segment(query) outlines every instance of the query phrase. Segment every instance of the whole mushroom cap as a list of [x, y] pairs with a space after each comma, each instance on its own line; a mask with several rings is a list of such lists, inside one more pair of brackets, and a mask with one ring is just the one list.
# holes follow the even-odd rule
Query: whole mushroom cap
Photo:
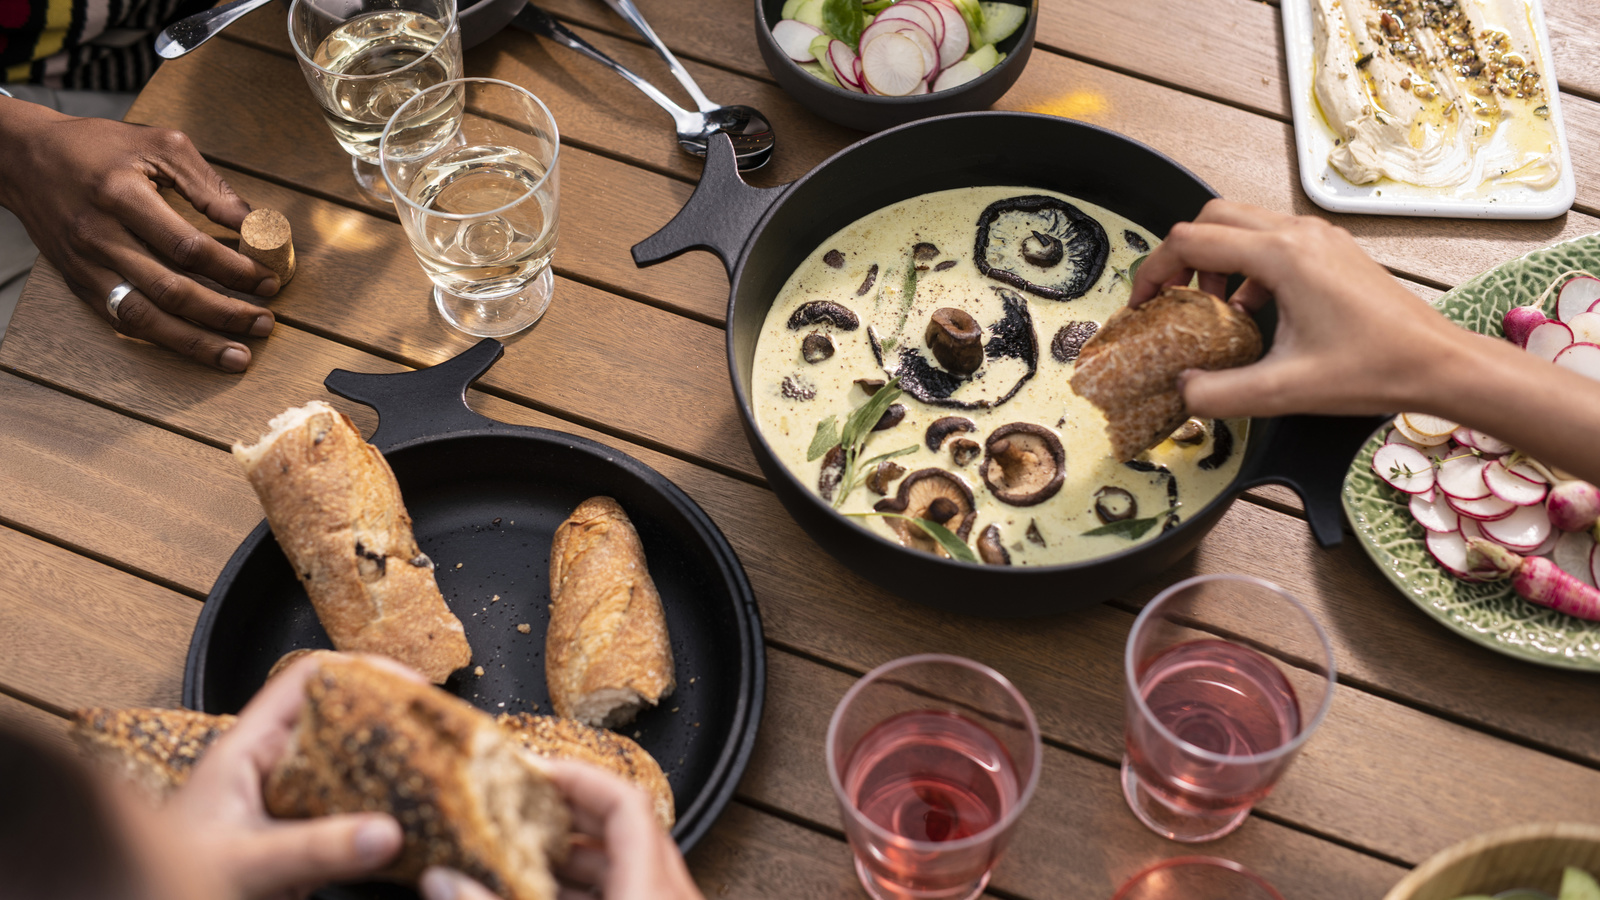
[[[891, 512], [906, 516], [937, 521], [963, 540], [967, 539], [976, 517], [974, 497], [970, 487], [958, 476], [940, 468], [925, 468], [907, 475], [900, 483], [896, 497], [880, 500], [873, 508], [880, 512]], [[939, 555], [944, 554], [937, 542], [915, 523], [899, 518], [888, 518], [888, 523], [904, 546]]]
[[986, 456], [979, 471], [981, 476], [997, 499], [1014, 506], [1031, 506], [1049, 499], [1059, 491], [1064, 481], [1065, 453], [1059, 439], [1047, 429], [1033, 423], [1011, 423], [1000, 427], [990, 434], [985, 445]]

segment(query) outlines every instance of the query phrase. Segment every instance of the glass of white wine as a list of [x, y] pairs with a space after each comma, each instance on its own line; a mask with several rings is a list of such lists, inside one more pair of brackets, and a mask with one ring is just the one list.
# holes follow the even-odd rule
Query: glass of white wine
[[[356, 183], [367, 195], [384, 203], [391, 200], [380, 170], [379, 140], [386, 124], [404, 102], [425, 88], [462, 77], [462, 52], [455, 0], [292, 0], [287, 27], [298, 61], [328, 124], [338, 142], [351, 156]], [[425, 115], [460, 117], [460, 108], [446, 105], [427, 108]]]
[[[433, 295], [439, 311], [452, 326], [475, 336], [502, 337], [534, 325], [548, 306], [554, 284], [550, 266], [556, 243], [559, 205], [559, 134], [551, 113], [537, 97], [517, 85], [495, 79], [473, 78], [441, 83], [415, 94], [395, 112], [380, 140], [382, 170], [401, 221], [425, 272], [435, 284]], [[455, 128], [448, 128], [451, 119], [431, 111], [463, 107], [468, 111]]]

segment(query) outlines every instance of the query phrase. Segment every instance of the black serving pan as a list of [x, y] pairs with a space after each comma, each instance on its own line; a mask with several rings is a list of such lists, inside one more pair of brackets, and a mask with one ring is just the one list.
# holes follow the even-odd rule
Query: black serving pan
[[[755, 427], [750, 398], [751, 370], [757, 337], [778, 291], [803, 259], [834, 232], [872, 211], [922, 193], [975, 185], [1016, 185], [1060, 191], [1120, 213], [1154, 233], [1166, 234], [1175, 223], [1192, 219], [1216, 193], [1192, 172], [1146, 145], [1093, 125], [1051, 116], [1006, 112], [972, 112], [925, 119], [879, 133], [842, 150], [790, 185], [754, 188], [740, 181], [727, 140], [714, 140], [700, 184], [682, 211], [660, 231], [632, 248], [637, 265], [652, 265], [692, 249], [706, 249], [721, 258], [731, 278], [727, 336], [730, 373], [743, 427], [768, 483], [797, 522], [831, 554], [860, 575], [895, 593], [945, 610], [995, 616], [1024, 616], [1057, 613], [1097, 603], [1159, 574], [1189, 552], [1220, 519], [1239, 492], [1271, 482], [1290, 486], [1303, 498], [1313, 535], [1325, 548], [1341, 542], [1340, 486], [1350, 459], [1378, 422], [1370, 417], [1295, 417], [1252, 421], [1240, 472], [1225, 492], [1174, 529], [1122, 552], [1074, 564], [1040, 567], [998, 567], [956, 562], [911, 550], [864, 530], [837, 513], [784, 467]], [[1270, 342], [1276, 313], [1270, 306], [1257, 318]]]
[[[377, 409], [381, 424], [370, 440], [383, 451], [401, 486], [420, 546], [436, 562], [440, 589], [464, 625], [482, 678], [465, 669], [451, 677], [444, 688], [490, 712], [550, 711], [542, 656], [547, 625], [549, 551], [555, 528], [585, 498], [603, 493], [619, 500], [637, 528], [665, 608], [679, 683], [675, 693], [624, 729], [660, 762], [673, 788], [678, 814], [672, 837], [685, 852], [702, 837], [730, 799], [751, 753], [764, 701], [765, 661], [759, 613], [740, 561], [712, 520], [672, 482], [626, 454], [579, 436], [491, 421], [466, 407], [465, 392], [504, 352], [501, 343], [486, 339], [448, 362], [415, 372], [377, 375], [334, 370], [324, 382], [331, 391]], [[290, 566], [263, 521], [236, 550], [207, 598], [192, 638], [184, 680], [184, 705], [211, 713], [236, 713], [259, 688], [273, 662], [293, 648], [331, 646]], [[364, 885], [329, 897], [413, 897], [394, 886]]]

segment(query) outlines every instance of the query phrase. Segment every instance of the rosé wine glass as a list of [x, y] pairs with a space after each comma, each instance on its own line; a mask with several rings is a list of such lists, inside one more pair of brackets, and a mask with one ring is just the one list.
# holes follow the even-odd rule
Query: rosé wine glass
[[[1305, 742], [1325, 718], [1334, 693], [1336, 675], [1331, 646], [1324, 631], [1301, 602], [1270, 582], [1241, 575], [1206, 575], [1174, 584], [1151, 601], [1137, 618], [1127, 642], [1125, 658], [1127, 716], [1122, 774], [1123, 793], [1136, 817], [1159, 834], [1184, 843], [1218, 839], [1240, 826], [1254, 805], [1267, 796]], [[1198, 630], [1195, 623], [1222, 620], [1226, 615], [1273, 623], [1273, 647], [1263, 651]]]
[[1038, 725], [1028, 703], [1006, 678], [985, 665], [955, 656], [927, 654], [896, 659], [869, 672], [848, 691], [832, 716], [826, 742], [828, 768], [862, 885], [875, 900], [969, 900], [982, 892], [1017, 820], [1037, 786], [1041, 745]]
[[1264, 880], [1237, 862], [1220, 858], [1191, 856], [1163, 860], [1146, 868], [1118, 889], [1112, 900], [1283, 900], [1282, 896]]

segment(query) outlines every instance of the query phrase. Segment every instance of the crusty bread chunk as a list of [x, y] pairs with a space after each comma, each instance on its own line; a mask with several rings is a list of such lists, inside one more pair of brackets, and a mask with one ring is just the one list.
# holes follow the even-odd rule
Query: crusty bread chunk
[[214, 715], [182, 709], [129, 708], [125, 709], [84, 708], [75, 712], [71, 730], [73, 738], [92, 762], [114, 776], [124, 778], [150, 799], [159, 802], [187, 781], [192, 770], [206, 750], [237, 721], [233, 715]]
[[1138, 307], [1119, 309], [1082, 347], [1071, 382], [1073, 390], [1104, 412], [1113, 455], [1124, 462], [1161, 442], [1189, 417], [1178, 387], [1178, 376], [1186, 369], [1216, 370], [1249, 364], [1261, 356], [1263, 341], [1252, 318], [1206, 292], [1172, 286]]
[[275, 416], [261, 440], [253, 445], [234, 444], [233, 451], [261, 502], [273, 533], [310, 597], [320, 621], [338, 650], [386, 655], [415, 668], [435, 683], [443, 683], [450, 673], [470, 662], [471, 652], [461, 623], [447, 606], [435, 582], [433, 562], [418, 548], [395, 476], [380, 451], [363, 440], [348, 418], [324, 402], [315, 401]]
[[631, 721], [641, 707], [655, 705], [675, 688], [674, 664], [661, 600], [648, 572], [642, 544], [630, 520], [615, 499], [595, 496], [581, 503], [556, 530], [551, 551], [551, 609], [546, 648], [546, 669], [549, 692], [555, 713], [595, 727], [615, 727]]
[[506, 714], [497, 717], [497, 723], [530, 750], [543, 757], [583, 762], [603, 768], [639, 787], [651, 798], [656, 817], [664, 830], [670, 830], [675, 821], [675, 805], [671, 787], [658, 762], [636, 742], [617, 733], [584, 725], [572, 719], [523, 713]]
[[383, 811], [398, 819], [404, 834], [400, 856], [378, 876], [414, 885], [426, 868], [439, 864], [463, 871], [506, 900], [552, 900], [558, 893], [549, 865], [565, 855], [571, 816], [558, 789], [544, 774], [537, 759], [487, 714], [454, 697], [358, 658], [324, 658], [306, 687], [306, 700], [286, 754], [269, 776], [264, 794], [268, 811], [278, 817], [301, 818], [360, 811]]

